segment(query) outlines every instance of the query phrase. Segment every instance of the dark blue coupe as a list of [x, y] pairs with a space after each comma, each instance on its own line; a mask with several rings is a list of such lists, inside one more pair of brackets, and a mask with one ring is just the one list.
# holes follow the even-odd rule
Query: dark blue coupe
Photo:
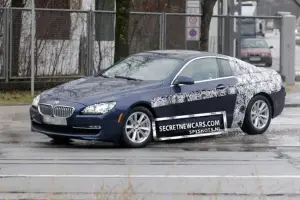
[[144, 147], [153, 140], [155, 141], [216, 135], [223, 133], [232, 128], [241, 128], [246, 134], [262, 134], [268, 129], [271, 119], [278, 116], [283, 111], [286, 93], [282, 83], [281, 77], [274, 69], [260, 68], [233, 57], [205, 52], [181, 50], [163, 50], [143, 52], [130, 56], [106, 69], [97, 75], [83, 78], [69, 82], [43, 92], [34, 99], [30, 109], [31, 125], [32, 131], [42, 133], [52, 138], [58, 142], [66, 142], [72, 139], [107, 141], [131, 147]]

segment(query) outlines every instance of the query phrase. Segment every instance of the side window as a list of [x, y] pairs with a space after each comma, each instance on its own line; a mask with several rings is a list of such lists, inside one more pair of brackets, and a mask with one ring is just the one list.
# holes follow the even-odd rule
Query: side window
[[228, 60], [226, 59], [218, 59], [220, 58], [217, 59], [220, 66], [220, 77], [226, 77], [233, 76], [233, 72], [230, 64]]
[[186, 66], [180, 74], [180, 76], [185, 76], [190, 77], [194, 79], [194, 81], [199, 81], [212, 79], [219, 78], [219, 67], [216, 58], [201, 58], [203, 59], [198, 59], [193, 61]]

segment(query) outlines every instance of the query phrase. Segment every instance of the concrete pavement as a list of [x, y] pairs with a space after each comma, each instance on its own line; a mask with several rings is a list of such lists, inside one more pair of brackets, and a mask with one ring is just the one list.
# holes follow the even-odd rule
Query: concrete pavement
[[295, 82], [295, 85], [291, 86], [285, 85], [287, 93], [285, 101], [285, 106], [288, 107], [300, 107], [300, 82]]
[[[273, 46], [274, 48], [272, 49], [273, 63], [272, 68], [278, 71], [279, 71], [280, 67], [280, 34], [276, 34], [272, 32], [270, 33], [266, 33], [265, 38], [269, 46]], [[296, 45], [295, 54], [295, 67], [296, 75], [300, 76], [300, 56], [297, 55], [300, 55], [300, 46]]]
[[226, 134], [216, 137], [155, 143], [144, 149], [122, 149], [105, 143], [97, 142], [74, 141], [71, 145], [61, 146], [52, 144], [46, 136], [29, 132], [28, 106], [0, 107], [0, 199], [61, 199], [65, 200], [72, 199], [218, 199], [232, 200], [239, 199], [300, 199], [300, 193], [300, 108], [285, 108], [283, 114], [274, 120], [266, 134], [254, 136], [245, 135], [240, 130], [233, 130]]

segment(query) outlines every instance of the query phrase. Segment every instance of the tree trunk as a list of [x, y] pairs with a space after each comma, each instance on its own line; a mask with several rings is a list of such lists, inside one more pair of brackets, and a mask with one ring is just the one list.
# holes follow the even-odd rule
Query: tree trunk
[[[9, 71], [11, 70], [11, 72], [12, 76], [18, 76], [19, 66], [19, 53], [21, 33], [22, 17], [22, 11], [20, 10], [12, 10], [12, 42], [11, 40], [12, 46], [12, 58], [11, 69], [9, 69]], [[24, 6], [23, 1], [24, 0], [12, 0], [11, 5], [11, 7], [22, 7]]]
[[118, 62], [121, 59], [128, 56], [129, 54], [129, 41], [128, 33], [129, 29], [130, 11], [131, 0], [116, 0], [116, 20], [115, 41], [115, 47], [114, 62]]
[[200, 39], [200, 51], [208, 51], [209, 47], [209, 32], [211, 20], [213, 14], [213, 10], [217, 0], [203, 0], [202, 7], [201, 25], [200, 32], [201, 32]]

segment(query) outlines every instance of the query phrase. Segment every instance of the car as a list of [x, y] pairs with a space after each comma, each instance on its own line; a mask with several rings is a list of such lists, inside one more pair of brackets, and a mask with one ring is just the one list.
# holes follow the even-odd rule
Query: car
[[239, 128], [244, 132], [251, 135], [264, 133], [268, 128], [272, 119], [280, 115], [284, 108], [286, 92], [280, 75], [274, 70], [267, 68], [260, 68], [236, 58], [224, 55], [206, 52], [178, 49], [180, 50], [161, 50], [140, 52], [129, 56], [105, 69], [98, 74], [71, 81], [47, 90], [34, 98], [30, 108], [31, 130], [46, 135], [59, 143], [68, 143], [71, 139], [91, 140], [109, 142], [129, 148], [137, 148], [146, 147], [150, 142], [218, 135], [225, 133], [232, 129]]
[[272, 65], [272, 54], [271, 50], [274, 46], [269, 46], [264, 38], [246, 38], [241, 40], [241, 59], [249, 63], [258, 65], [262, 64], [266, 67], [271, 67]]

